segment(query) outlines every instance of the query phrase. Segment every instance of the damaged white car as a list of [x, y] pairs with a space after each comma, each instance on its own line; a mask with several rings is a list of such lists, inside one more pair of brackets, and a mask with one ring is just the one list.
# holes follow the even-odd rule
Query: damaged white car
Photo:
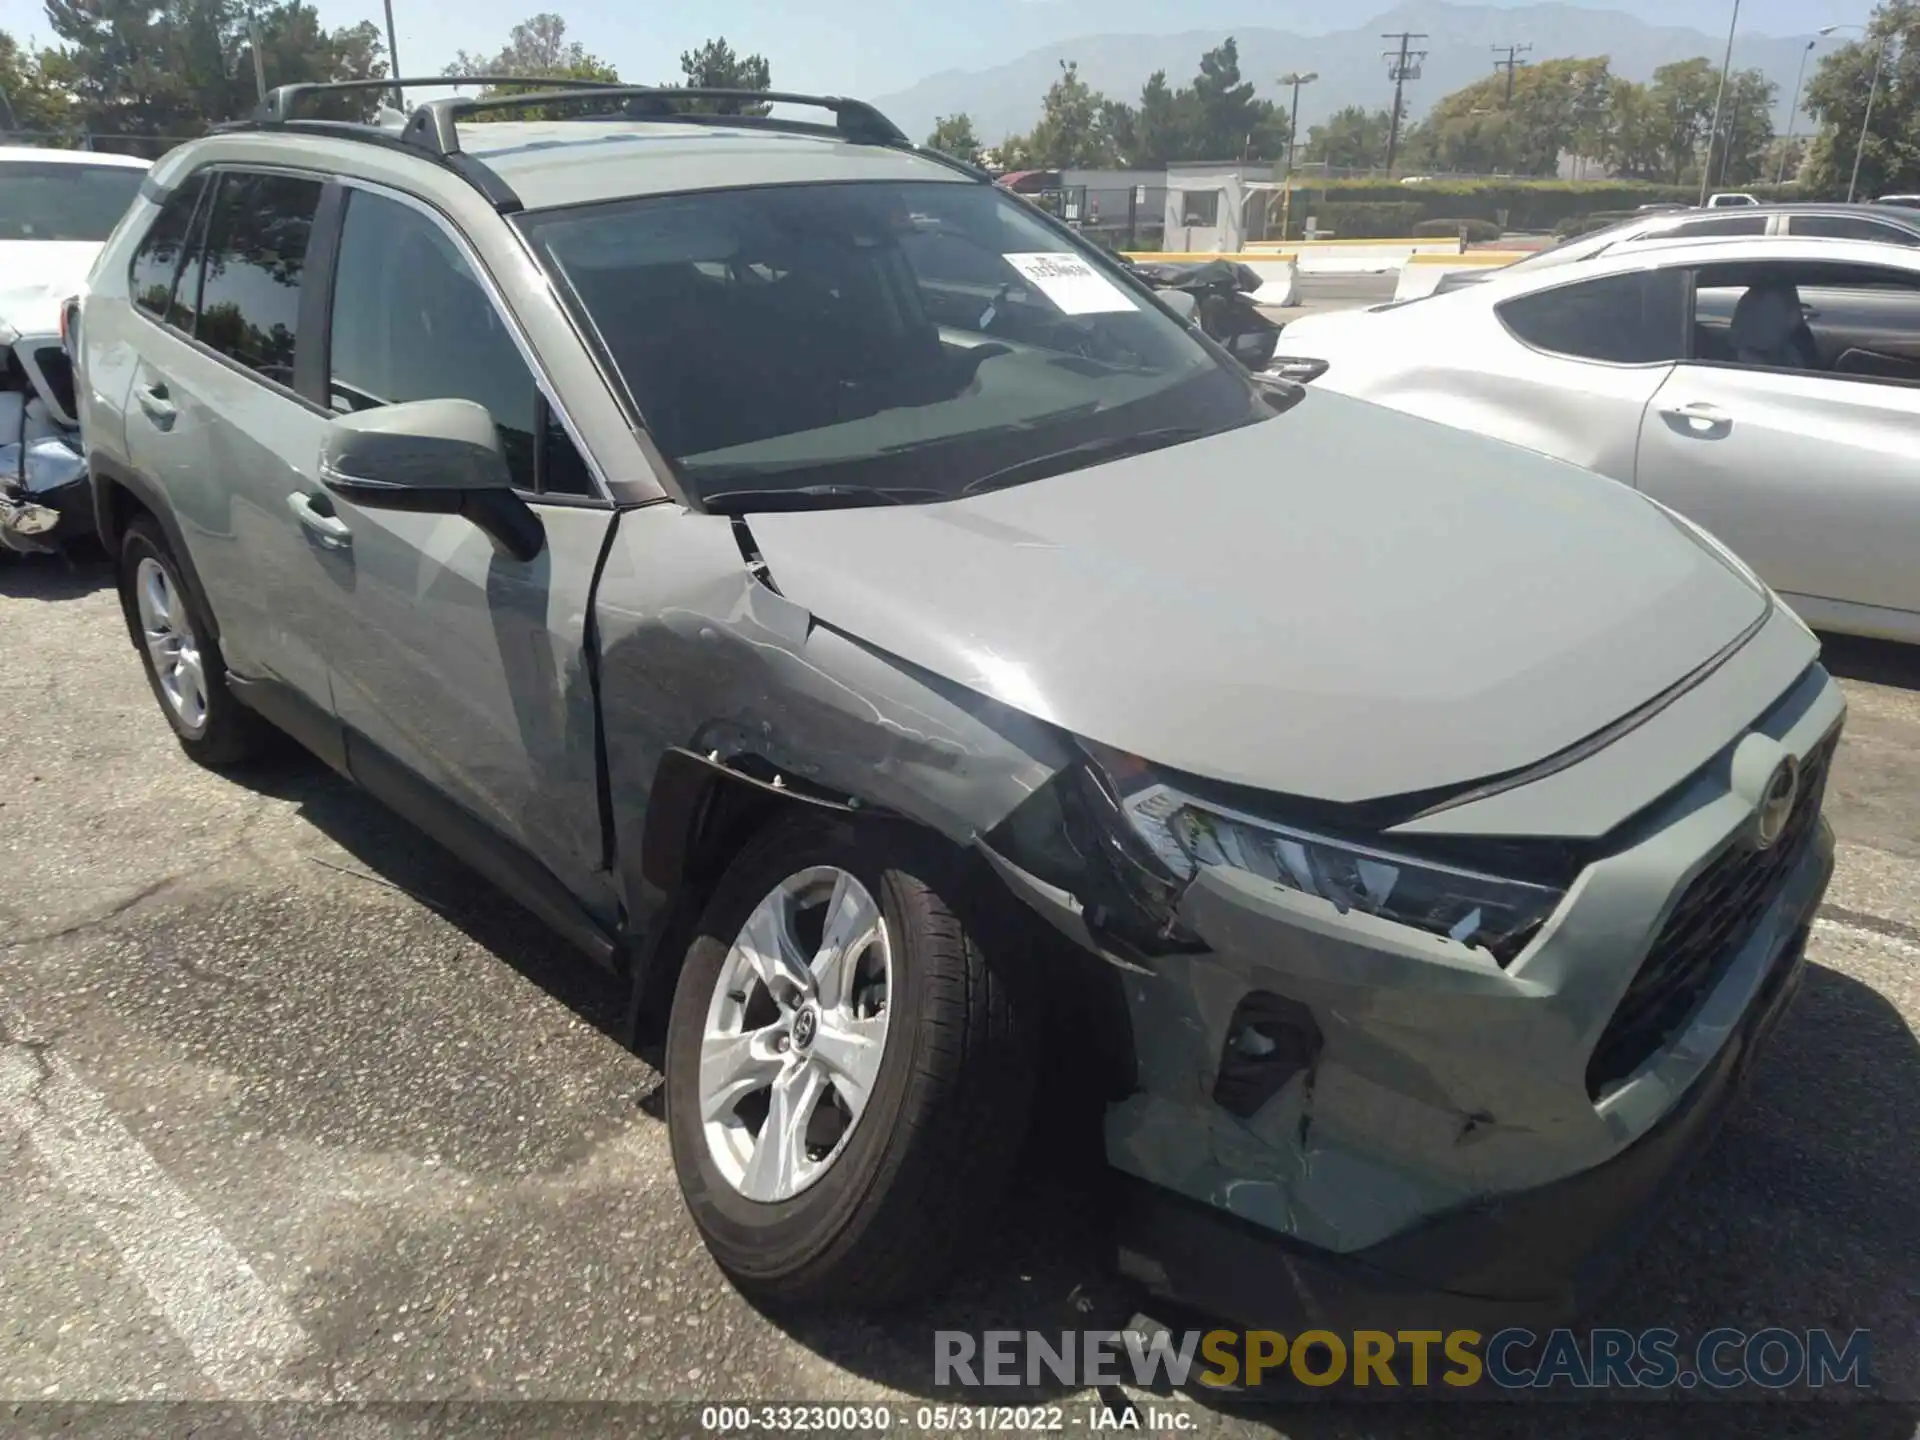
[[144, 160], [98, 153], [0, 147], [0, 552], [47, 552], [95, 531], [80, 438], [71, 364], [63, 335], [65, 303], [79, 292], [101, 246], [133, 202], [150, 164]]

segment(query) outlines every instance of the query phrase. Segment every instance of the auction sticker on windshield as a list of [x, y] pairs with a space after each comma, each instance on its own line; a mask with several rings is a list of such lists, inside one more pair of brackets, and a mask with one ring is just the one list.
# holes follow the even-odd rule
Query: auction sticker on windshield
[[1131, 298], [1082, 258], [1069, 252], [1006, 253], [1003, 258], [1026, 279], [1038, 288], [1063, 313], [1071, 315], [1132, 311], [1137, 308]]

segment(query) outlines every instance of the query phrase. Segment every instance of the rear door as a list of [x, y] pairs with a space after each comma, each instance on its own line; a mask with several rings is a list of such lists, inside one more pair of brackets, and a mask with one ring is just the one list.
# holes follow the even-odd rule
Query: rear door
[[[615, 512], [549, 389], [536, 378], [532, 354], [470, 247], [438, 213], [395, 193], [349, 185], [338, 243], [324, 384], [335, 414], [436, 397], [471, 399], [490, 410], [523, 495], [543, 523], [547, 545], [529, 562], [507, 555], [464, 517], [358, 507], [343, 498], [331, 501], [346, 538], [333, 556], [340, 606], [332, 658], [335, 695], [354, 773], [374, 788], [417, 781], [530, 854], [577, 897], [590, 902], [604, 889], [596, 766], [596, 707], [588, 661], [590, 596]], [[314, 504], [329, 503], [317, 484], [309, 491]]]
[[1448, 393], [1422, 412], [1434, 419], [1482, 430], [1630, 483], [1641, 416], [1683, 349], [1683, 283], [1676, 272], [1648, 270], [1570, 281], [1503, 301], [1493, 311], [1504, 333], [1494, 345], [1471, 347], [1471, 365], [1450, 358]]
[[323, 632], [327, 593], [336, 580], [288, 502], [303, 489], [327, 419], [325, 409], [300, 391], [299, 363], [317, 338], [323, 317], [309, 314], [320, 292], [309, 285], [308, 249], [326, 188], [321, 178], [297, 173], [224, 167], [213, 173], [195, 225], [195, 237], [162, 316], [136, 297], [153, 326], [140, 342], [127, 409], [127, 448], [133, 468], [163, 486], [215, 615], [228, 668], [247, 679], [277, 681], [324, 713], [331, 705]]
[[[1638, 461], [1639, 487], [1705, 526], [1746, 560], [1776, 589], [1791, 597], [1920, 613], [1920, 365], [1899, 358], [1920, 359], [1920, 291], [1911, 272], [1861, 273], [1860, 284], [1803, 286], [1799, 291], [1820, 351], [1816, 370], [1792, 370], [1694, 358], [1674, 368], [1643, 422]], [[1736, 305], [1741, 287], [1703, 283], [1697, 294], [1703, 333]], [[1748, 268], [1745, 278], [1796, 281], [1795, 261]], [[1882, 355], [1881, 374], [1872, 374], [1862, 346]]]

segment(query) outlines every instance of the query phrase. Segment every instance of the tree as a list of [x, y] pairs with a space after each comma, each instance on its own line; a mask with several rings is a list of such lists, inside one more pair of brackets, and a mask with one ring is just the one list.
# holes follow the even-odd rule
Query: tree
[[[209, 123], [245, 116], [257, 101], [249, 25], [259, 26], [267, 85], [385, 77], [386, 71], [376, 30], [366, 23], [329, 31], [320, 25], [316, 9], [300, 0], [264, 5], [231, 0], [46, 0], [47, 19], [58, 44], [40, 57], [43, 76], [72, 96], [72, 121], [95, 135], [136, 137], [150, 150], [164, 149], [164, 141], [202, 134]], [[356, 118], [371, 113], [377, 94], [325, 98], [307, 110], [312, 115]]]
[[[770, 65], [762, 55], [738, 56], [724, 38], [716, 37], [695, 50], [681, 53], [680, 62], [684, 87], [764, 91], [771, 90]], [[731, 101], [700, 102], [688, 108], [711, 113], [763, 116], [769, 112], [770, 106]]]
[[1437, 171], [1551, 176], [1557, 173], [1561, 155], [1571, 153], [1599, 156], [1604, 149], [1609, 107], [1614, 85], [1607, 56], [1548, 60], [1516, 70], [1509, 97], [1507, 75], [1493, 74], [1440, 98], [1417, 133], [1408, 137], [1403, 148], [1410, 162]]
[[1221, 45], [1201, 56], [1198, 73], [1190, 89], [1175, 97], [1176, 112], [1184, 108], [1189, 114], [1185, 159], [1237, 159], [1243, 155], [1277, 159], [1286, 149], [1288, 121], [1272, 102], [1255, 99], [1253, 83], [1241, 80], [1236, 40], [1229, 36]]
[[1711, 137], [1705, 161], [1714, 184], [1746, 184], [1772, 175], [1762, 173], [1774, 135], [1771, 116], [1778, 87], [1756, 68], [1729, 74], [1722, 102], [1718, 132]]
[[926, 142], [928, 147], [970, 164], [978, 164], [982, 148], [976, 136], [970, 116], [963, 112], [955, 115], [939, 117], [933, 130]]
[[[526, 76], [544, 83], [524, 86], [487, 86], [480, 90], [482, 98], [552, 88], [549, 82], [569, 80], [618, 81], [616, 69], [588, 52], [580, 42], [567, 40], [565, 19], [555, 13], [543, 12], [513, 26], [504, 49], [490, 57], [460, 50], [444, 71], [443, 75], [480, 74]], [[530, 107], [518, 110], [483, 113], [476, 120], [535, 120], [552, 118], [557, 113], [581, 113], [576, 109], [567, 112], [554, 107]]]
[[1385, 108], [1370, 110], [1353, 104], [1336, 112], [1323, 123], [1310, 127], [1302, 156], [1338, 168], [1369, 168], [1382, 164], [1392, 118]]
[[[1857, 195], [1866, 197], [1896, 191], [1920, 190], [1920, 4], [1913, 0], [1885, 0], [1874, 12], [1865, 41], [1847, 45], [1823, 58], [1806, 87], [1805, 108], [1820, 126], [1810, 143], [1803, 181], [1811, 193], [1840, 197], [1847, 193], [1857, 150], [1860, 158]], [[1866, 114], [1870, 86], [1874, 94], [1871, 117]], [[1877, 59], [1881, 59], [1878, 85], [1872, 84]]]
[[1667, 181], [1679, 184], [1695, 166], [1713, 114], [1719, 79], [1716, 67], [1704, 56], [1672, 63], [1656, 68], [1647, 92], [1648, 139], [1659, 150]]
[[0, 106], [0, 128], [33, 133], [56, 134], [68, 129], [71, 99], [42, 67], [42, 53], [21, 48], [12, 35], [0, 30], [0, 91], [4, 92], [5, 104]]
[[1061, 74], [1043, 98], [1042, 115], [1027, 142], [1034, 168], [1095, 167], [1111, 164], [1117, 159], [1103, 121], [1106, 101], [1079, 76], [1076, 62], [1061, 60]]

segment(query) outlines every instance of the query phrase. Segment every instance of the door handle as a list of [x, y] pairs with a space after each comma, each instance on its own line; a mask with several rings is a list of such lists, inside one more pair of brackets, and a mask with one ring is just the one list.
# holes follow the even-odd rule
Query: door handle
[[1662, 408], [1660, 412], [1663, 418], [1675, 432], [1689, 438], [1713, 439], [1722, 438], [1731, 432], [1733, 418], [1716, 406], [1703, 402], [1694, 402], [1688, 404]]
[[315, 507], [314, 497], [302, 492], [294, 492], [287, 497], [288, 506], [300, 524], [324, 549], [345, 550], [351, 547], [351, 531], [349, 526], [336, 515], [325, 513]]
[[137, 384], [135, 388], [136, 401], [143, 412], [159, 427], [166, 428], [177, 418], [177, 409], [171, 401], [168, 388], [164, 382], [157, 381], [149, 384]]

